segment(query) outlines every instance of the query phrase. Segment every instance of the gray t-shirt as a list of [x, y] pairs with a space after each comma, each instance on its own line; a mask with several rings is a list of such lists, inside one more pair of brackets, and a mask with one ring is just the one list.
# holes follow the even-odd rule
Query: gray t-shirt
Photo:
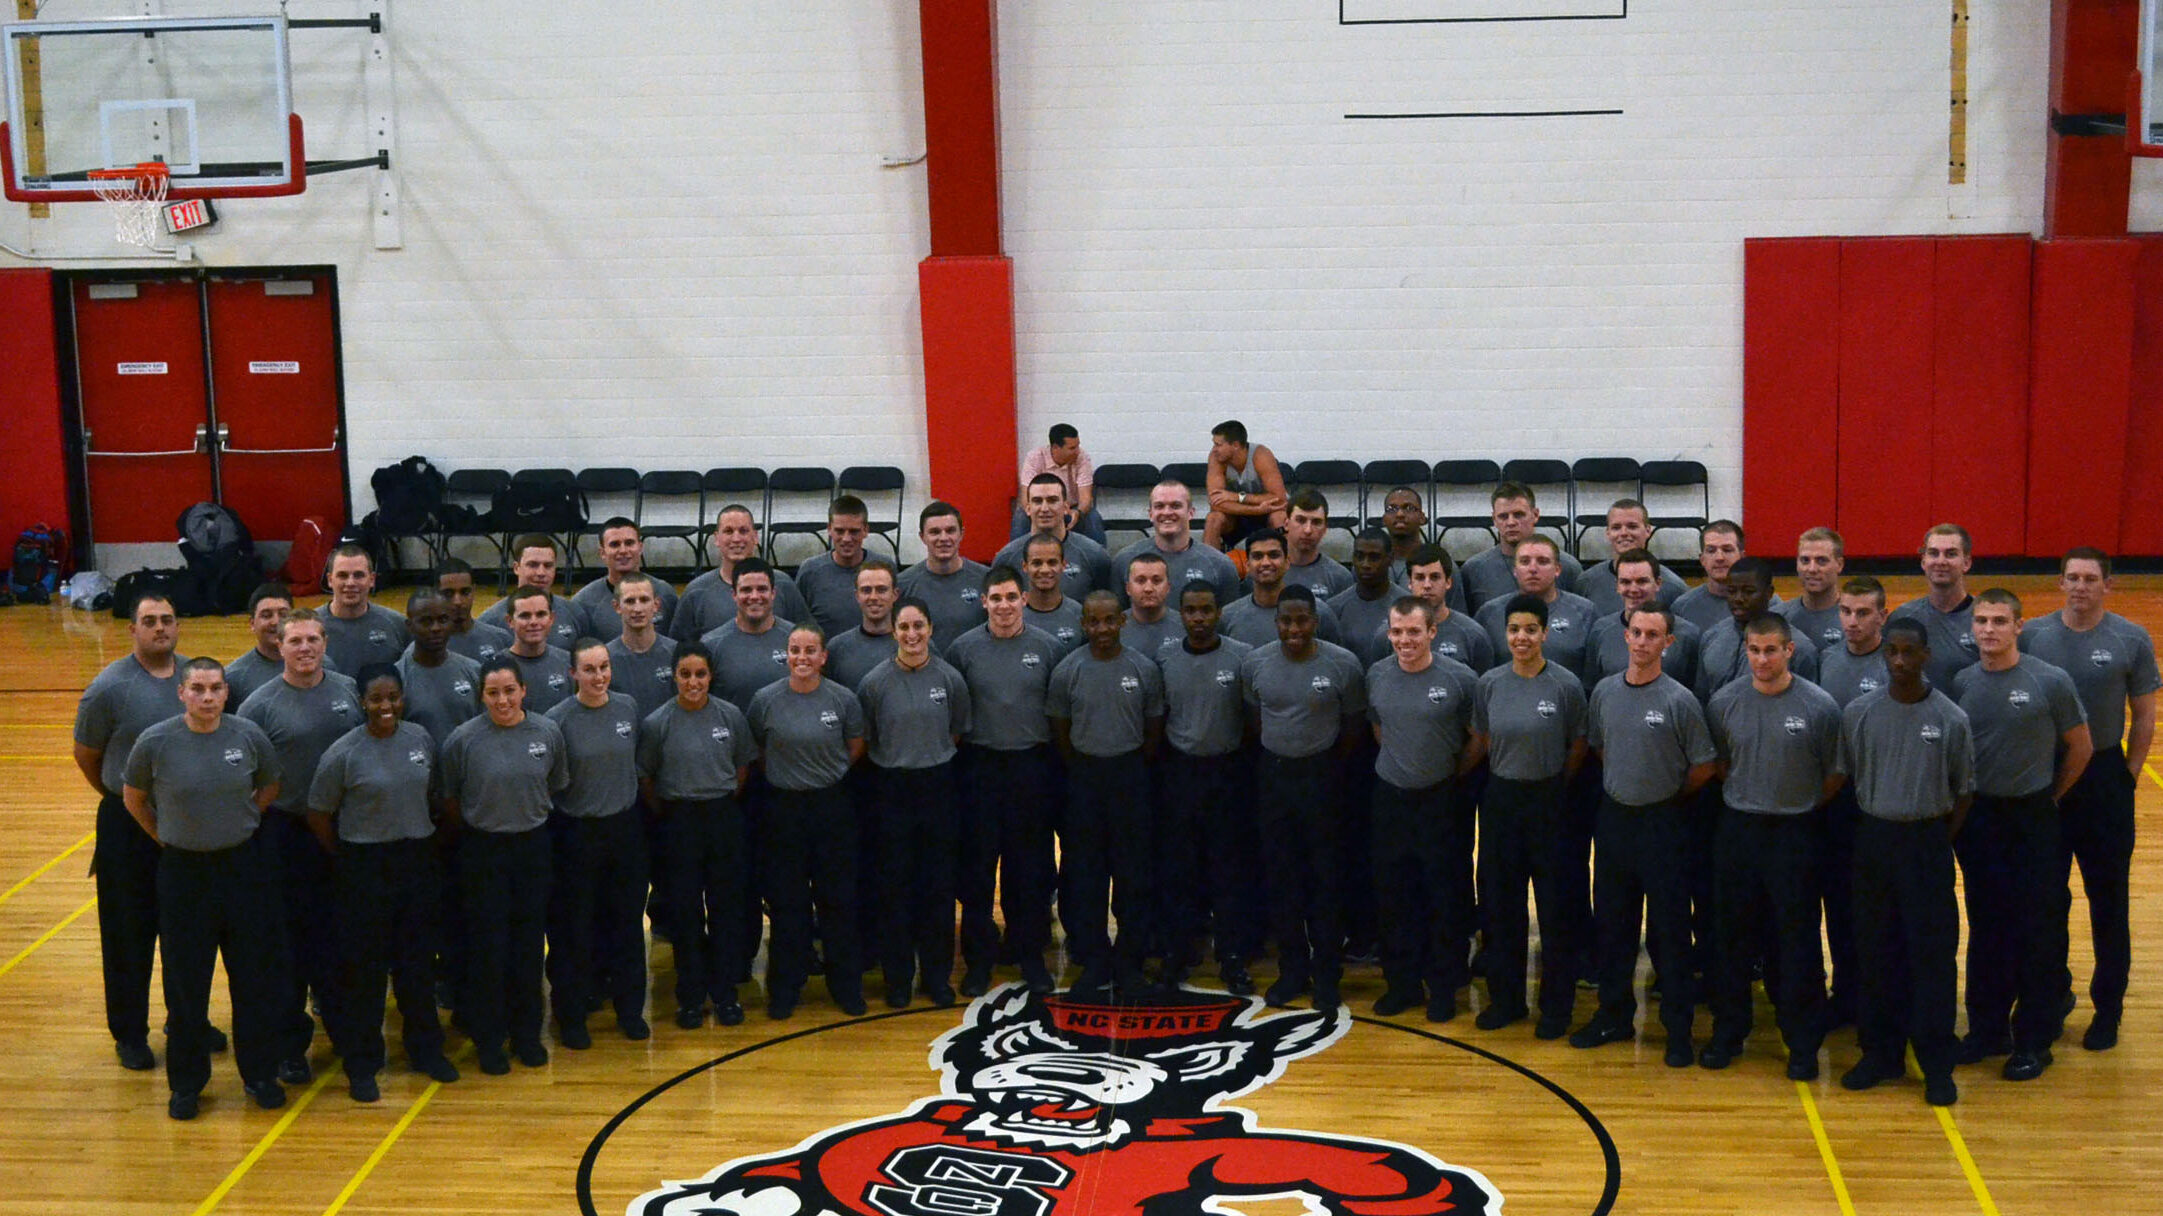
[[541, 827], [547, 820], [555, 794], [569, 784], [567, 747], [560, 728], [551, 719], [528, 710], [518, 724], [504, 728], [484, 714], [456, 728], [439, 752], [440, 788], [459, 805], [461, 820], [472, 829], [501, 833], [521, 832]]
[[[1460, 564], [1456, 584], [1464, 586], [1468, 609], [1477, 617], [1484, 604], [1498, 598], [1505, 601], [1517, 593], [1518, 587], [1514, 572], [1514, 558], [1497, 544]], [[1577, 586], [1583, 571], [1581, 563], [1569, 553], [1559, 553], [1560, 572], [1555, 584], [1566, 592]]]
[[[1478, 672], [1484, 672], [1496, 664], [1497, 654], [1489, 637], [1469, 613], [1452, 610], [1447, 618], [1437, 620], [1435, 637], [1431, 649], [1437, 656], [1452, 659]], [[1501, 653], [1501, 661], [1508, 662], [1506, 650]]]
[[[693, 579], [682, 593], [666, 632], [679, 642], [697, 639], [735, 617], [736, 610], [732, 584], [723, 580], [718, 570], [709, 570]], [[769, 571], [774, 588], [773, 615], [793, 621], [810, 619], [810, 610], [794, 579], [785, 572]]]
[[319, 681], [309, 689], [298, 688], [282, 677], [260, 687], [238, 711], [238, 716], [261, 726], [276, 750], [281, 789], [274, 809], [303, 814], [317, 763], [332, 743], [365, 721], [358, 691], [350, 678], [333, 673], [322, 673]]
[[1808, 609], [1800, 598], [1777, 605], [1773, 610], [1789, 622], [1791, 628], [1798, 637], [1808, 637], [1815, 645], [1821, 656], [1832, 648], [1845, 646], [1845, 635], [1841, 625], [1837, 602], [1824, 609]]
[[642, 654], [633, 653], [619, 635], [606, 643], [612, 670], [611, 691], [629, 695], [636, 704], [641, 717], [675, 696], [674, 657], [677, 644], [673, 638], [657, 635], [653, 645]]
[[1140, 749], [1146, 740], [1147, 720], [1165, 715], [1163, 675], [1152, 658], [1125, 646], [1111, 659], [1099, 659], [1086, 647], [1068, 654], [1054, 671], [1046, 695], [1046, 715], [1070, 722], [1069, 740], [1076, 751], [1094, 757], [1117, 757]]
[[1198, 540], [1191, 540], [1185, 548], [1175, 553], [1157, 547], [1153, 533], [1122, 550], [1113, 563], [1111, 589], [1119, 592], [1124, 604], [1128, 570], [1134, 558], [1145, 552], [1154, 552], [1166, 561], [1169, 584], [1167, 605], [1176, 604], [1182, 591], [1191, 581], [1206, 581], [1215, 587], [1220, 605], [1229, 603], [1240, 596], [1240, 579], [1237, 569], [1225, 554]]
[[807, 603], [812, 617], [829, 637], [859, 626], [861, 622], [860, 607], [855, 597], [855, 576], [861, 565], [846, 567], [838, 565], [830, 552], [822, 552], [803, 562], [796, 570], [795, 579]]
[[[573, 618], [580, 634], [600, 639], [620, 638], [623, 626], [614, 602], [614, 592], [607, 578], [603, 577], [587, 584], [572, 598]], [[652, 577], [652, 584], [659, 607], [655, 620], [655, 628], [665, 635], [668, 630], [680, 598], [671, 583], [658, 577]]]
[[1977, 663], [1956, 674], [1952, 695], [1969, 720], [1976, 751], [1975, 792], [1996, 797], [2023, 797], [2049, 788], [2054, 781], [2056, 752], [2062, 735], [2087, 721], [2075, 684], [2065, 671], [2033, 655], [2021, 655], [2013, 668], [1990, 672]]
[[[267, 683], [282, 676], [284, 668], [282, 657], [265, 657], [257, 647], [252, 649], [225, 664], [228, 689], [226, 708], [228, 712], [237, 710], [253, 692]], [[325, 658], [325, 670], [335, 669]]]
[[1969, 722], [1965, 713], [1944, 693], [1932, 688], [1922, 701], [1907, 705], [1893, 699], [1888, 690], [1867, 693], [1843, 710], [1841, 769], [1850, 776], [1861, 810], [1875, 817], [1893, 821], [1924, 820], [1947, 814], [1955, 802], [1973, 793], [1975, 756]]
[[1196, 653], [1184, 640], [1157, 655], [1165, 686], [1166, 740], [1182, 754], [1199, 757], [1222, 756], [1238, 750], [1243, 740], [1245, 724], [1244, 693], [1240, 680], [1241, 664], [1254, 647], [1237, 639], [1220, 637], [1214, 650]]
[[1722, 623], [1732, 619], [1725, 596], [1711, 591], [1707, 583], [1688, 589], [1669, 606], [1679, 618], [1687, 619], [1701, 630], [1710, 630]]
[[2026, 623], [2019, 637], [2019, 648], [2063, 669], [2072, 679], [2086, 711], [2095, 748], [2100, 751], [2118, 746], [2125, 736], [2128, 703], [2131, 698], [2156, 693], [2163, 685], [2149, 632], [2116, 613], [2106, 613], [2093, 629], [2076, 632], [2057, 612]]
[[1372, 664], [1390, 652], [1386, 635], [1390, 605], [1408, 594], [1404, 588], [1392, 585], [1372, 600], [1363, 598], [1357, 586], [1349, 587], [1328, 601], [1344, 639], [1341, 643], [1365, 664]]
[[1727, 767], [1723, 792], [1727, 805], [1741, 811], [1795, 816], [1817, 807], [1826, 778], [1840, 771], [1840, 708], [1829, 693], [1799, 677], [1778, 695], [1763, 694], [1747, 679], [1729, 683], [1712, 696], [1707, 712], [1708, 725], [1716, 746]]
[[[1585, 688], [1590, 689], [1606, 678], [1624, 672], [1628, 666], [1626, 624], [1619, 612], [1602, 616], [1594, 622], [1586, 652], [1586, 665], [1583, 673]], [[1676, 615], [1674, 639], [1662, 657], [1662, 671], [1687, 687], [1695, 687], [1702, 633], [1696, 624]]]
[[[1105, 548], [1090, 537], [1070, 530], [1063, 544], [1065, 562], [1061, 580], [1062, 593], [1077, 605], [1092, 590], [1113, 589], [1112, 572], [1113, 560]], [[1026, 576], [1024, 558], [1029, 535], [1025, 534], [999, 549], [991, 565], [1008, 565]]]
[[[1249, 595], [1223, 605], [1220, 612], [1219, 632], [1225, 637], [1238, 639], [1255, 648], [1279, 641], [1275, 620], [1276, 606], [1259, 606]], [[1344, 633], [1336, 611], [1326, 600], [1318, 599], [1314, 604], [1317, 640], [1344, 646]]]
[[[579, 612], [571, 599], [550, 593], [552, 625], [549, 643], [553, 646], [566, 649], [576, 640], [580, 632]], [[497, 602], [481, 614], [479, 621], [511, 632], [515, 642], [515, 632], [511, 628], [508, 615], [510, 600], [506, 598]]]
[[1048, 611], [1041, 611], [1024, 603], [1024, 624], [1043, 632], [1055, 642], [1060, 658], [1083, 645], [1086, 640], [1081, 627], [1081, 603], [1069, 596], [1062, 599], [1058, 607]]
[[1844, 708], [1862, 696], [1888, 687], [1890, 679], [1884, 656], [1882, 643], [1865, 654], [1857, 655], [1844, 643], [1821, 653], [1818, 683]]
[[825, 675], [852, 689], [857, 688], [865, 677], [879, 664], [892, 658], [896, 651], [896, 642], [891, 633], [867, 634], [859, 626], [828, 639]]
[[1178, 646], [1185, 638], [1185, 628], [1176, 613], [1168, 610], [1154, 622], [1143, 622], [1137, 619], [1130, 609], [1123, 619], [1121, 639], [1123, 645], [1153, 659], [1160, 657], [1166, 649]]
[[1702, 706], [1687, 688], [1664, 673], [1643, 686], [1632, 686], [1625, 673], [1607, 678], [1593, 689], [1588, 706], [1587, 743], [1601, 754], [1605, 792], [1623, 805], [1644, 806], [1668, 801], [1681, 793], [1689, 768], [1714, 761], [1717, 755], [1706, 725]]
[[[1611, 614], [1619, 615], [1623, 607], [1623, 602], [1617, 589], [1612, 558], [1584, 568], [1571, 589], [1592, 603], [1596, 612], [1603, 616]], [[1687, 583], [1671, 569], [1662, 564], [1660, 569], [1657, 602], [1671, 608], [1679, 598], [1689, 590]]]
[[794, 626], [791, 621], [774, 618], [769, 629], [753, 634], [742, 633], [733, 618], [700, 638], [711, 653], [715, 668], [712, 694], [723, 697], [747, 712], [753, 695], [774, 681], [787, 678], [786, 653], [787, 639]]
[[452, 632], [446, 646], [451, 652], [471, 659], [479, 663], [507, 650], [514, 644], [515, 638], [507, 628], [481, 621], [473, 621], [470, 629], [462, 633]]
[[1051, 674], [1069, 650], [1042, 631], [1027, 625], [1013, 638], [995, 637], [987, 626], [971, 630], [951, 646], [944, 658], [965, 678], [971, 694], [972, 710], [966, 742], [992, 750], [1021, 750], [1050, 741], [1045, 702]]
[[1587, 695], [1576, 677], [1558, 664], [1547, 661], [1533, 677], [1520, 676], [1506, 663], [1480, 676], [1471, 728], [1487, 737], [1489, 771], [1496, 777], [1525, 782], [1552, 780], [1564, 773], [1572, 743], [1585, 737], [1588, 713]]
[[[1739, 679], [1750, 679], [1745, 630], [1730, 618], [1705, 632], [1698, 649], [1696, 690], [1701, 699], [1708, 700], [1718, 690]], [[1815, 682], [1820, 670], [1819, 652], [1814, 642], [1800, 633], [1793, 633], [1794, 650], [1789, 662], [1790, 671], [1800, 678]]]
[[379, 604], [369, 603], [363, 615], [349, 620], [337, 616], [327, 608], [315, 614], [326, 634], [326, 655], [336, 671], [351, 673], [370, 663], [394, 663], [410, 641], [404, 615]]
[[187, 659], [175, 654], [173, 674], [165, 677], [152, 676], [131, 652], [110, 664], [91, 681], [80, 699], [73, 731], [75, 743], [101, 751], [101, 784], [117, 798], [124, 781], [129, 752], [141, 733], [150, 726], [183, 712], [178, 696], [181, 670]]
[[1346, 566], [1326, 554], [1317, 554], [1316, 559], [1306, 565], [1288, 564], [1285, 575], [1285, 585], [1302, 585], [1314, 591], [1318, 600], [1329, 599], [1351, 587], [1355, 581], [1354, 575]]
[[1301, 758], [1318, 754], [1337, 744], [1342, 729], [1355, 728], [1366, 711], [1364, 669], [1353, 654], [1342, 647], [1316, 641], [1312, 655], [1296, 661], [1284, 655], [1281, 641], [1261, 646], [1247, 656], [1241, 672], [1247, 705], [1258, 714], [1260, 744], [1267, 750], [1283, 758]]
[[920, 563], [902, 572], [896, 584], [899, 595], [918, 597], [926, 602], [933, 628], [932, 642], [934, 653], [943, 655], [952, 642], [962, 634], [986, 621], [986, 614], [981, 604], [982, 581], [989, 567], [964, 558], [959, 571], [939, 575]]
[[403, 686], [406, 721], [423, 727], [439, 748], [456, 727], [481, 713], [479, 690], [481, 682], [480, 664], [471, 658], [454, 653], [446, 654], [444, 662], [433, 668], [424, 667], [415, 660], [410, 647], [397, 663]]
[[757, 749], [749, 723], [741, 710], [721, 697], [711, 696], [698, 712], [685, 711], [679, 703], [671, 699], [646, 716], [639, 735], [638, 758], [640, 773], [653, 781], [657, 797], [685, 801], [720, 798], [738, 792], [737, 773], [756, 758]]
[[310, 811], [335, 815], [338, 839], [353, 844], [374, 844], [430, 837], [435, 831], [429, 810], [438, 748], [426, 729], [411, 722], [401, 722], [392, 734], [379, 740], [362, 727], [352, 730], [331, 745], [320, 761], [306, 798]]
[[177, 715], [144, 728], [126, 758], [124, 784], [148, 792], [155, 815], [158, 840], [166, 846], [204, 852], [231, 848], [249, 840], [261, 822], [254, 794], [281, 781], [272, 740], [254, 723], [227, 713], [213, 732], [196, 733]]
[[924, 666], [912, 672], [902, 667], [896, 659], [885, 660], [865, 677], [857, 690], [865, 712], [868, 755], [873, 764], [884, 769], [918, 769], [932, 767], [952, 759], [956, 751], [955, 738], [966, 734], [971, 720], [971, 691], [959, 671], [934, 654]]
[[[1588, 659], [1595, 623], [1600, 618], [1590, 603], [1582, 597], [1566, 591], [1558, 591], [1555, 599], [1548, 604], [1549, 613], [1547, 638], [1543, 648], [1543, 656], [1584, 679], [1590, 668]], [[1474, 614], [1478, 623], [1486, 632], [1497, 656], [1507, 656], [1507, 608], [1511, 596], [1490, 600]]]
[[1470, 728], [1479, 677], [1469, 667], [1450, 659], [1435, 657], [1425, 670], [1411, 674], [1394, 655], [1371, 665], [1364, 676], [1369, 716], [1378, 728], [1379, 745], [1374, 768], [1378, 778], [1401, 790], [1423, 790], [1454, 777]]
[[524, 677], [525, 686], [524, 709], [529, 713], [544, 714], [565, 699], [575, 694], [572, 660], [568, 651], [555, 646], [547, 646], [541, 655], [528, 657], [514, 650], [504, 652], [517, 663]]
[[1953, 694], [1955, 677], [1959, 671], [1976, 662], [1980, 656], [1972, 634], [1973, 596], [1968, 596], [1953, 612], [1942, 612], [1929, 603], [1927, 597], [1907, 602], [1891, 612], [1887, 621], [1910, 619], [1919, 622], [1925, 629], [1931, 654], [1925, 675], [1932, 686]]
[[555, 799], [556, 810], [576, 818], [602, 818], [628, 810], [638, 798], [637, 746], [640, 711], [634, 697], [611, 691], [605, 706], [588, 707], [574, 696], [553, 707], [546, 716], [557, 725], [564, 738], [569, 781]]
[[778, 789], [800, 791], [824, 789], [842, 782], [850, 767], [847, 740], [864, 738], [866, 726], [861, 703], [854, 693], [833, 681], [822, 679], [817, 688], [805, 694], [794, 691], [784, 679], [768, 685], [753, 697], [746, 714], [755, 738], [763, 749], [768, 780]]

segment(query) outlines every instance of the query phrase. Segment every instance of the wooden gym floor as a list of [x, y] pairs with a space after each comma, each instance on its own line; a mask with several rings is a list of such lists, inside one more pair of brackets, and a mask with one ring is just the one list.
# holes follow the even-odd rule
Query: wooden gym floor
[[[394, 1036], [380, 1104], [354, 1105], [318, 1036], [318, 1081], [274, 1113], [247, 1104], [227, 1056], [217, 1061], [201, 1117], [185, 1125], [165, 1118], [163, 1074], [120, 1070], [102, 1024], [95, 907], [87, 869], [93, 801], [69, 759], [69, 729], [80, 688], [128, 645], [111, 616], [18, 606], [0, 613], [0, 780], [10, 792], [0, 858], [0, 1213], [294, 1213], [621, 1212], [640, 1195], [742, 1156], [779, 1152], [828, 1127], [900, 1111], [940, 1090], [928, 1046], [962, 1014], [927, 1008], [849, 1022], [813, 987], [795, 1020], [776, 1028], [757, 1007], [745, 1026], [684, 1032], [667, 1023], [669, 950], [657, 948], [656, 1037], [630, 1044], [600, 1015], [590, 1052], [557, 1051], [549, 1067], [439, 1086], [404, 1071]], [[1489, 1034], [1460, 1019], [1432, 1028], [1415, 1012], [1385, 1023], [1365, 1016], [1381, 985], [1374, 967], [1354, 968], [1344, 990], [1359, 1018], [1344, 1038], [1233, 1105], [1256, 1112], [1258, 1125], [1396, 1141], [1487, 1177], [1513, 1213], [2150, 1213], [2163, 1209], [2163, 1125], [2154, 1096], [2163, 1089], [2163, 899], [2157, 839], [2163, 780], [2152, 767], [2140, 784], [2140, 843], [2133, 870], [2134, 972], [2120, 1047], [2104, 1055], [2080, 1050], [2089, 955], [2084, 903], [2075, 887], [2072, 967], [2082, 1000], [2053, 1068], [2037, 1083], [2007, 1084], [1992, 1064], [1961, 1070], [1962, 1101], [1945, 1113], [1927, 1108], [1914, 1081], [1851, 1095], [1834, 1078], [1857, 1057], [1851, 1031], [1835, 1034], [1821, 1081], [1789, 1083], [1764, 1009], [1747, 1054], [1724, 1073], [1663, 1068], [1657, 1045], [1580, 1051], [1534, 1040], [1528, 1023]], [[250, 645], [240, 618], [184, 621], [182, 652], [234, 656]], [[2112, 607], [2163, 632], [2163, 577], [2124, 577]], [[2031, 616], [2056, 607], [2051, 580], [2001, 579], [2029, 598]], [[1296, 1199], [1224, 1202], [1219, 1210], [1293, 1214]], [[1916, 593], [1911, 578], [1895, 585], [1895, 601]], [[213, 1020], [229, 1026], [221, 990]]]

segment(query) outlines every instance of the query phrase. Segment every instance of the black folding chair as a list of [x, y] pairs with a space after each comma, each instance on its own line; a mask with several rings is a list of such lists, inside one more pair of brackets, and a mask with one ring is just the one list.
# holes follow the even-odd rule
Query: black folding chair
[[1547, 504], [1541, 513], [1542, 521], [1539, 526], [1553, 532], [1563, 552], [1569, 552], [1572, 528], [1571, 520], [1575, 510], [1571, 467], [1567, 462], [1557, 459], [1527, 458], [1507, 461], [1502, 467], [1502, 479], [1525, 485]]
[[[781, 538], [795, 536], [811, 537], [823, 548], [827, 548], [828, 509], [835, 494], [836, 478], [832, 470], [813, 466], [785, 466], [771, 471], [768, 476], [764, 515], [763, 539], [768, 562], [776, 562]], [[777, 518], [777, 511], [789, 511], [789, 519]]]
[[[841, 471], [837, 484], [839, 492], [854, 495], [865, 500], [868, 511], [867, 524], [870, 534], [884, 539], [892, 551], [897, 565], [900, 561], [899, 541], [903, 522], [905, 475], [900, 468], [893, 466], [850, 466]], [[880, 497], [892, 493], [892, 517], [888, 520], [880, 510]]]
[[452, 555], [450, 548], [453, 541], [470, 540], [485, 542], [495, 553], [494, 566], [500, 574], [509, 566], [503, 549], [502, 530], [496, 523], [492, 512], [497, 495], [511, 485], [511, 472], [500, 468], [472, 468], [452, 471], [446, 475], [445, 510], [440, 513], [438, 530], [428, 543], [432, 561], [439, 563]]
[[655, 542], [674, 541], [685, 544], [690, 551], [689, 568], [695, 572], [703, 567], [706, 499], [703, 474], [693, 470], [659, 470], [646, 472], [640, 477], [634, 517], [647, 546], [649, 562]]
[[1433, 468], [1427, 461], [1413, 459], [1388, 459], [1367, 462], [1361, 469], [1359, 514], [1365, 526], [1383, 527], [1384, 500], [1391, 491], [1400, 486], [1410, 489], [1419, 495], [1423, 509], [1431, 509]]
[[568, 566], [573, 573], [585, 565], [581, 544], [588, 537], [598, 540], [604, 521], [615, 517], [636, 518], [641, 480], [639, 471], [626, 467], [599, 467], [578, 470], [573, 480], [587, 503], [587, 522], [569, 537]]
[[1642, 495], [1647, 504], [1648, 522], [1656, 535], [1663, 528], [1695, 531], [1701, 548], [1705, 528], [1709, 522], [1709, 475], [1704, 463], [1692, 460], [1645, 461], [1640, 470]]
[[1298, 462], [1291, 471], [1288, 492], [1295, 495], [1301, 489], [1315, 489], [1331, 501], [1329, 530], [1344, 532], [1348, 538], [1355, 537], [1362, 523], [1364, 508], [1362, 469], [1357, 461], [1338, 459], [1318, 459]]
[[1587, 457], [1573, 462], [1571, 469], [1573, 499], [1579, 504], [1573, 514], [1576, 530], [1573, 546], [1582, 560], [1585, 538], [1594, 531], [1605, 531], [1607, 503], [1622, 498], [1640, 498], [1642, 493], [1640, 465], [1636, 459], [1627, 457]]
[[1142, 463], [1110, 463], [1096, 466], [1094, 474], [1095, 505], [1106, 533], [1133, 531], [1146, 534], [1151, 526], [1147, 516], [1148, 493], [1163, 477], [1157, 465]]
[[1445, 544], [1449, 533], [1456, 530], [1480, 530], [1492, 540], [1496, 539], [1492, 523], [1491, 492], [1502, 479], [1502, 469], [1496, 461], [1483, 459], [1455, 459], [1434, 462], [1432, 482], [1435, 500], [1429, 505], [1431, 533], [1438, 544]]

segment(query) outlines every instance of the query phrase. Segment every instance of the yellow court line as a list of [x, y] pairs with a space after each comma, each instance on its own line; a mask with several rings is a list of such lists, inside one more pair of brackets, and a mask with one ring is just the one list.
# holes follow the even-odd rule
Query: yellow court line
[[41, 754], [0, 754], [0, 762], [35, 763], [60, 763], [71, 758], [52, 753]]
[[2156, 783], [2159, 787], [2163, 787], [2163, 776], [2159, 776], [2157, 771], [2152, 764], [2144, 761], [2143, 766], [2143, 770], [2150, 779]]
[[0, 894], [0, 903], [4, 903], [33, 881], [47, 872], [94, 839], [95, 832], [86, 834], [62, 852], [16, 883], [5, 892]]
[[[375, 1168], [442, 1087], [444, 1082], [431, 1081], [391, 1128], [324, 1212], [322, 1216], [336, 1216], [356, 1193]], [[461, 1060], [471, 1052], [470, 1043], [458, 1051], [452, 1059]]]
[[1843, 1216], [1856, 1216], [1854, 1207], [1808, 1082], [1799, 1081], [1795, 1084], [1820, 1155], [1826, 1169], [1836, 1201]]
[[2001, 1216], [1948, 1108], [1940, 1106], [1933, 1109], [1980, 1207], [1985, 1216]]
[[97, 901], [95, 895], [27, 947], [0, 966], [0, 976], [4, 976], [22, 962], [32, 953], [94, 907]]
[[194, 1211], [193, 1216], [204, 1216], [216, 1209], [230, 1190], [251, 1170], [254, 1165], [283, 1134], [335, 1075], [335, 1070], [326, 1068], [300, 1097], [294, 1101], [261, 1139]]

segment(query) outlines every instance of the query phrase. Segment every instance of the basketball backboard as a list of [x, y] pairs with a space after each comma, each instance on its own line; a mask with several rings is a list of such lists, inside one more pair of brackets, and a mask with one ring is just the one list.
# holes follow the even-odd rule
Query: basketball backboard
[[204, 18], [125, 18], [89, 21], [8, 23], [0, 27], [5, 46], [6, 122], [0, 126], [0, 157], [5, 159], [5, 194], [17, 202], [93, 201], [89, 172], [155, 161], [169, 166], [171, 199], [289, 195], [306, 188], [301, 121], [292, 111], [286, 20], [278, 16]]

